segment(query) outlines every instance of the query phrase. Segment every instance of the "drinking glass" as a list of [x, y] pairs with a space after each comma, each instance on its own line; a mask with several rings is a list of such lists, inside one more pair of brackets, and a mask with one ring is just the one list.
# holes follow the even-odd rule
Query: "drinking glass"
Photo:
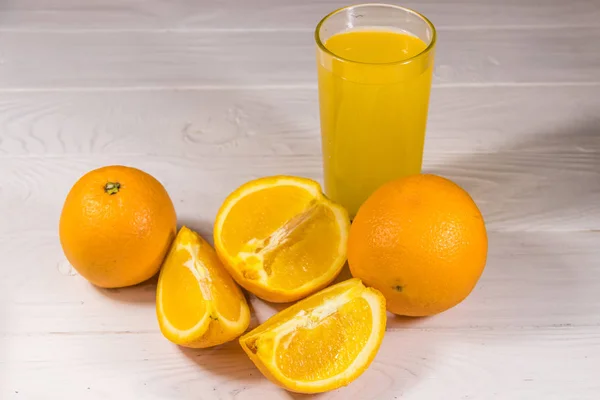
[[436, 34], [433, 24], [421, 14], [400, 6], [380, 4], [364, 4], [342, 8], [324, 17], [316, 27], [318, 81], [325, 192], [333, 200], [345, 206], [352, 217], [373, 191], [386, 182], [399, 177], [420, 173], [421, 169], [435, 48]]

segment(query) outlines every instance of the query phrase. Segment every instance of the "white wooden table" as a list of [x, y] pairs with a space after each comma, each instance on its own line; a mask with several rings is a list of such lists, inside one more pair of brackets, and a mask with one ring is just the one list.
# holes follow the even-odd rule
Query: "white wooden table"
[[[322, 15], [345, 4], [337, 0], [1, 0], [0, 13], [0, 399], [304, 399], [309, 397], [287, 393], [265, 380], [235, 342], [209, 350], [183, 350], [161, 337], [154, 314], [155, 282], [123, 290], [97, 290], [74, 273], [63, 256], [57, 237], [57, 223], [64, 197], [76, 179], [91, 168], [118, 163], [139, 167], [161, 179], [174, 199], [180, 220], [209, 237], [218, 205], [234, 187], [254, 177], [282, 173], [321, 178], [321, 167], [315, 68], [312, 30]], [[478, 287], [462, 305], [428, 320], [391, 317], [382, 348], [370, 369], [349, 387], [320, 396], [329, 399], [534, 399], [579, 400], [600, 398], [600, 0], [412, 0], [405, 4], [428, 15], [440, 30], [424, 169], [454, 179], [472, 194], [487, 219], [490, 243], [489, 261]], [[254, 324], [274, 313], [272, 308], [251, 297], [257, 315]]]

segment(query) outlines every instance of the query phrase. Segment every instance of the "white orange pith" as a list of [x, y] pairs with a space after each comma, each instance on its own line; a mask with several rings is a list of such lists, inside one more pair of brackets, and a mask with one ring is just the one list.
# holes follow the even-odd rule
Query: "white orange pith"
[[346, 261], [347, 239], [350, 224], [348, 215], [344, 208], [332, 202], [324, 196], [318, 183], [309, 179], [285, 176], [276, 176], [254, 180], [243, 185], [227, 197], [217, 216], [214, 229], [214, 239], [216, 250], [228, 271], [240, 285], [265, 300], [276, 302], [287, 302], [297, 300], [327, 286], [338, 274]]
[[359, 376], [367, 368], [374, 358], [380, 346], [385, 330], [386, 322], [385, 299], [377, 290], [365, 287], [359, 279], [350, 279], [321, 291], [301, 301], [277, 314], [255, 329], [240, 338], [240, 343], [245, 352], [265, 376], [275, 383], [289, 390], [304, 393], [317, 393], [335, 389], [348, 384]]

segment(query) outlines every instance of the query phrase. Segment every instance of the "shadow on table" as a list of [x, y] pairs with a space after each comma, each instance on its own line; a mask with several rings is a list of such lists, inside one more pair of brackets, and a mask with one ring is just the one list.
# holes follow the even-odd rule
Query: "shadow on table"
[[200, 368], [209, 372], [215, 375], [220, 375], [226, 377], [230, 380], [234, 381], [239, 385], [249, 385], [255, 383], [263, 378], [261, 373], [243, 351], [237, 340], [235, 340], [224, 344], [210, 348], [202, 349], [195, 349], [179, 346], [179, 350], [190, 360], [197, 364]]
[[201, 217], [191, 217], [187, 216], [178, 220], [178, 230], [181, 226], [185, 226], [201, 235], [204, 239], [212, 245], [214, 245], [213, 240], [213, 222], [205, 218]]
[[[488, 269], [491, 264], [490, 258], [499, 253], [495, 246], [496, 233], [503, 232], [502, 239], [519, 246], [518, 251], [528, 251], [536, 246], [535, 251], [540, 253], [540, 240], [530, 243], [527, 234], [511, 239], [509, 232], [582, 231], [597, 229], [600, 225], [600, 118], [554, 127], [551, 131], [535, 133], [512, 145], [503, 147], [492, 153], [476, 153], [464, 155], [451, 155], [449, 160], [442, 159], [424, 168], [424, 172], [438, 174], [453, 180], [469, 192], [480, 208], [486, 221], [489, 235]], [[391, 317], [388, 321], [388, 327], [393, 329], [412, 328], [430, 328], [451, 323], [451, 313], [458, 312], [465, 318], [463, 307], [469, 307], [469, 299], [463, 304], [459, 304], [460, 311], [451, 310], [432, 318]], [[506, 267], [506, 272], [512, 274], [505, 279], [495, 271], [496, 279], [503, 279], [506, 283], [530, 280], [535, 276], [537, 265], [533, 264], [521, 269]], [[557, 278], [569, 283], [573, 270], [565, 263], [564, 268], [555, 271]], [[547, 311], [552, 314], [555, 300], [539, 298], [539, 303], [547, 305]], [[547, 238], [547, 251], [553, 253], [558, 244]], [[506, 287], [507, 296], [511, 290]]]
[[[485, 218], [490, 236], [488, 266], [495, 269], [487, 272], [492, 279], [486, 280], [486, 271], [476, 290], [481, 289], [481, 293], [473, 294], [463, 303], [445, 313], [433, 317], [417, 318], [388, 315], [388, 330], [393, 330], [398, 340], [398, 354], [402, 354], [405, 338], [413, 342], [420, 340], [419, 349], [411, 344], [412, 360], [394, 362], [393, 356], [380, 353], [394, 350], [383, 347], [377, 358], [378, 363], [390, 363], [410, 369], [419, 378], [412, 382], [408, 381], [392, 389], [405, 393], [426, 376], [438, 351], [425, 331], [456, 327], [456, 320], [475, 326], [483, 325], [469, 315], [483, 315], [487, 312], [501, 311], [502, 315], [491, 315], [482, 324], [501, 324], [519, 320], [522, 310], [515, 302], [523, 301], [522, 307], [533, 301], [540, 310], [541, 317], [555, 314], [557, 302], [564, 298], [565, 303], [576, 304], [581, 280], [573, 266], [557, 257], [552, 279], [564, 287], [555, 293], [539, 282], [541, 266], [535, 262], [516, 269], [509, 265], [500, 265], [489, 258], [509, 250], [513, 242], [519, 247], [515, 251], [544, 255], [548, 253], [557, 255], [558, 237], [540, 238], [522, 234], [514, 238], [510, 232], [533, 231], [579, 230], [598, 229], [600, 222], [600, 119], [556, 127], [550, 132], [540, 132], [510, 146], [503, 147], [493, 153], [460, 155], [452, 155], [424, 168], [424, 172], [437, 174], [450, 178], [468, 191], [480, 207]], [[511, 306], [489, 308], [477, 301], [503, 301]], [[491, 291], [492, 297], [486, 299], [484, 284], [506, 285], [506, 287]], [[514, 293], [520, 289], [509, 287], [517, 283], [529, 289], [527, 293]], [[510, 261], [511, 255], [503, 254], [503, 260]], [[425, 362], [431, 365], [419, 369]], [[540, 262], [548, 259], [541, 257]], [[469, 326], [460, 326], [468, 330]]]
[[[425, 154], [425, 172], [438, 174], [450, 178], [468, 191], [480, 207], [490, 231], [532, 231], [582, 229], [593, 225], [598, 226], [600, 189], [600, 120], [579, 121], [531, 134], [519, 142], [499, 148], [495, 152], [463, 154], [440, 154], [433, 163], [427, 163], [428, 153]], [[375, 362], [365, 373], [365, 378], [376, 380], [393, 372], [402, 377], [386, 388], [398, 393], [408, 391], [433, 370], [436, 356], [436, 343], [431, 343], [431, 335], [420, 335], [419, 330], [430, 324], [430, 319], [392, 316], [388, 321], [388, 328], [395, 331], [398, 340], [384, 339], [384, 344]], [[188, 358], [212, 373], [249, 383], [264, 379], [236, 342], [212, 349], [200, 350], [180, 349]], [[261, 91], [255, 91], [255, 102], [272, 112], [269, 119], [284, 131], [294, 132], [299, 129], [276, 105], [263, 98]], [[289, 163], [280, 162], [281, 165], [272, 165], [274, 174], [287, 173], [315, 177], [320, 176], [320, 164], [308, 172], [306, 164], [296, 167]], [[207, 238], [212, 238], [212, 224], [203, 217], [197, 220], [185, 215], [181, 221]], [[335, 392], [334, 397], [344, 398], [354, 394], [355, 387], [360, 389], [360, 378], [356, 383]], [[253, 178], [256, 170], [250, 167], [235, 177], [241, 182]], [[530, 276], [536, 265], [531, 265], [528, 271], [510, 270], [522, 277]], [[541, 299], [551, 314], [555, 302], [551, 299]], [[312, 396], [289, 393], [290, 398], [307, 399]], [[411, 342], [403, 343], [402, 334], [410, 334]], [[231, 103], [235, 105], [236, 91], [230, 91]], [[348, 268], [337, 281], [349, 278]], [[271, 305], [278, 311], [289, 305]], [[563, 273], [569, 274], [569, 266], [565, 264]], [[383, 390], [385, 386], [382, 382], [375, 390]], [[406, 352], [411, 353], [410, 357], [401, 357]], [[232, 182], [230, 190], [234, 190], [236, 183]], [[319, 140], [318, 132], [315, 132], [315, 141]], [[300, 154], [290, 154], [290, 160]], [[495, 245], [491, 238], [490, 249]], [[520, 276], [511, 277], [517, 281]], [[403, 333], [406, 328], [412, 332]], [[310, 154], [316, 158], [320, 154]]]
[[146, 303], [154, 307], [156, 295], [156, 290], [158, 278], [158, 274], [157, 274], [148, 280], [137, 285], [122, 288], [108, 289], [98, 287], [90, 284], [96, 291], [112, 301], [128, 303]]
[[503, 147], [492, 153], [477, 153], [465, 155], [444, 155], [432, 165], [426, 165], [423, 171], [448, 177], [466, 189], [480, 207], [489, 230], [509, 231], [583, 229], [599, 222], [600, 174], [600, 119], [583, 122], [575, 121], [569, 125], [554, 127], [552, 131], [535, 133], [512, 145]]

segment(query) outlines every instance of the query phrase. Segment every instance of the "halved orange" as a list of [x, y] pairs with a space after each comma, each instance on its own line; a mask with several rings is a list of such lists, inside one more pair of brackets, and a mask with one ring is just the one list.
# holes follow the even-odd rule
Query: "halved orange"
[[365, 287], [359, 279], [354, 278], [332, 286], [299, 302], [275, 315], [264, 323], [240, 338], [241, 346], [262, 373], [270, 380], [288, 390], [303, 393], [317, 393], [335, 389], [348, 384], [364, 372], [374, 358], [379, 348], [385, 331], [386, 323], [385, 299], [381, 293], [375, 289]]
[[250, 312], [244, 296], [240, 289], [223, 267], [212, 247], [196, 233], [182, 226], [163, 264], [158, 283], [156, 304], [157, 316], [161, 331], [165, 337], [176, 344], [188, 347], [200, 348], [214, 346], [235, 339], [247, 329], [250, 319]]
[[318, 183], [309, 179], [287, 176], [275, 176], [257, 179], [243, 185], [228, 196], [219, 211], [215, 222], [214, 233], [215, 248], [225, 267], [239, 284], [262, 299], [274, 302], [288, 302], [297, 300], [325, 287], [338, 275], [346, 260], [347, 240], [350, 224], [346, 210], [325, 197]]

